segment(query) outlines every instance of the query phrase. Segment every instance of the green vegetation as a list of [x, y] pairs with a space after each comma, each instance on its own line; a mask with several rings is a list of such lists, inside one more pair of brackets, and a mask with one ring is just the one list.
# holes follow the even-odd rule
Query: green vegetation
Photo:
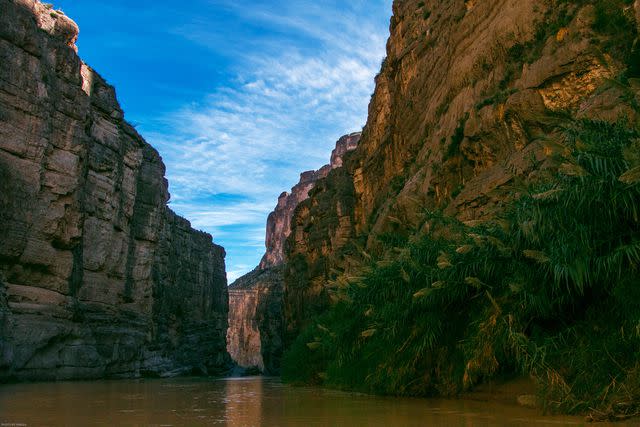
[[583, 121], [566, 130], [566, 148], [557, 154], [558, 172], [547, 181], [515, 190], [502, 215], [482, 226], [470, 227], [437, 212], [428, 212], [424, 232], [413, 237], [381, 236], [380, 241], [385, 250], [356, 276], [333, 283], [339, 301], [301, 333], [284, 356], [283, 377], [286, 381], [320, 384], [340, 388], [395, 395], [454, 395], [490, 379], [529, 375], [536, 377], [546, 410], [574, 413], [591, 411], [597, 420], [628, 416], [640, 412], [640, 162], [639, 133], [624, 124]]
[[436, 109], [435, 116], [436, 114], [436, 119], [438, 119], [444, 114], [448, 111], [449, 107], [455, 96], [453, 91], [449, 91], [442, 102], [440, 103]]
[[451, 194], [451, 198], [454, 199], [461, 193], [464, 187], [462, 184], [458, 184], [453, 190]]
[[626, 77], [633, 78], [640, 78], [640, 42], [636, 41], [630, 54], [629, 53], [628, 67], [626, 71]]
[[406, 180], [405, 176], [401, 175], [397, 175], [390, 181], [389, 186], [390, 187], [392, 192], [394, 193], [398, 193], [404, 187]]
[[633, 3], [633, 0], [599, 0], [594, 3], [595, 9], [595, 19], [592, 28], [596, 33], [605, 37], [601, 44], [602, 49], [624, 63], [629, 62], [636, 33], [636, 24], [633, 15], [633, 7], [626, 11], [624, 7]]

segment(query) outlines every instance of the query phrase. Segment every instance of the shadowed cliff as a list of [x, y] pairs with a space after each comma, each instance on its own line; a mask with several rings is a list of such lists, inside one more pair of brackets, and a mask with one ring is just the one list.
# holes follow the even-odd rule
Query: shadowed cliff
[[52, 7], [33, 0], [0, 0], [0, 379], [70, 379], [194, 373], [215, 373], [227, 368], [229, 358], [225, 348], [227, 321], [227, 291], [223, 248], [213, 244], [210, 235], [192, 229], [188, 221], [174, 214], [166, 205], [169, 197], [162, 158], [126, 121], [116, 99], [115, 90], [77, 56], [75, 43], [79, 31], [75, 23]]

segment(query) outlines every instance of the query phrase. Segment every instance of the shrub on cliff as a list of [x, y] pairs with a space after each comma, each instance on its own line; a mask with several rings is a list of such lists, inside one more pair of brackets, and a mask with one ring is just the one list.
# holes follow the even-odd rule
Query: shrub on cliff
[[557, 155], [560, 166], [554, 180], [517, 191], [502, 217], [481, 227], [469, 227], [441, 214], [429, 213], [427, 234], [410, 239], [406, 244], [387, 248], [386, 255], [375, 262], [340, 292], [340, 301], [297, 338], [284, 357], [284, 380], [321, 383], [331, 386], [387, 394], [412, 395], [453, 395], [491, 378], [527, 374], [537, 378], [546, 408], [566, 412], [585, 412], [591, 409], [598, 418], [637, 413], [640, 400], [640, 237], [640, 150], [637, 132], [622, 124], [582, 121], [566, 131], [566, 146]]

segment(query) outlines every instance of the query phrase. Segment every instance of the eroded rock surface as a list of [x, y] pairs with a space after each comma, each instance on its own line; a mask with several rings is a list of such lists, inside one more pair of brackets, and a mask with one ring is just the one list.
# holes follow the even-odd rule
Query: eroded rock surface
[[229, 361], [225, 348], [227, 321], [227, 294], [223, 248], [213, 244], [210, 235], [191, 229], [189, 222], [173, 213], [166, 205], [169, 198], [162, 159], [124, 119], [113, 88], [79, 58], [74, 44], [79, 32], [76, 24], [60, 12], [34, 0], [0, 0], [0, 379], [66, 379], [166, 375], [189, 372], [213, 373], [226, 368]]

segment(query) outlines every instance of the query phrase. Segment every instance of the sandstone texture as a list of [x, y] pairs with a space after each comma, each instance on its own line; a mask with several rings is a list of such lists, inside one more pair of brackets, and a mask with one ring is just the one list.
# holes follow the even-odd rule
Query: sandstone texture
[[278, 374], [283, 348], [284, 326], [283, 299], [284, 285], [285, 243], [291, 232], [291, 222], [298, 205], [309, 197], [310, 193], [334, 170], [342, 168], [345, 157], [357, 147], [361, 134], [357, 132], [342, 137], [337, 141], [336, 146], [331, 155], [330, 163], [315, 171], [309, 171], [301, 173], [299, 183], [292, 188], [290, 193], [285, 192], [280, 195], [276, 208], [269, 216], [267, 222], [265, 243], [266, 251], [259, 265], [255, 270], [236, 280], [229, 288], [229, 328], [227, 336], [229, 354], [239, 366], [247, 368], [256, 368], [260, 371], [269, 374]]
[[334, 169], [310, 191], [309, 198], [299, 203], [291, 221], [291, 232], [285, 246], [285, 328], [292, 337], [331, 302], [331, 288], [353, 273], [378, 249], [380, 235], [416, 235], [424, 225], [424, 212], [438, 210], [467, 222], [482, 221], [497, 213], [516, 184], [535, 180], [553, 166], [551, 153], [563, 144], [563, 128], [582, 118], [616, 121], [621, 118], [638, 123], [638, 80], [618, 78], [628, 65], [618, 54], [635, 28], [610, 28], [616, 13], [638, 15], [639, 3], [578, 1], [558, 2], [549, 0], [439, 1], [394, 0], [387, 51], [370, 105], [368, 119], [357, 148], [345, 156], [342, 168]]
[[227, 326], [227, 291], [223, 248], [213, 244], [210, 235], [192, 229], [188, 221], [174, 214], [167, 206], [169, 195], [161, 157], [124, 119], [113, 88], [79, 58], [75, 46], [79, 27], [62, 13], [34, 0], [0, 0], [0, 380], [22, 379], [41, 380], [119, 377], [189, 373], [215, 373], [228, 367], [225, 338]]

